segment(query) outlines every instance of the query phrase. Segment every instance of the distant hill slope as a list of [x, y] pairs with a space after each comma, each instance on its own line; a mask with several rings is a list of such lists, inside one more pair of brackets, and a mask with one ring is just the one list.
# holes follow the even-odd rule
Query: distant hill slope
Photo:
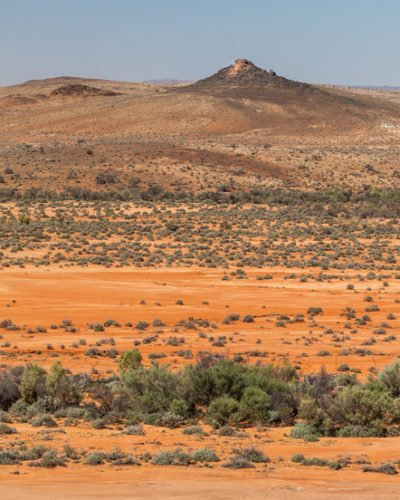
[[[359, 189], [366, 185], [381, 186], [400, 186], [398, 163], [400, 152], [400, 94], [394, 92], [315, 85], [294, 81], [258, 67], [246, 59], [239, 59], [235, 63], [196, 83], [185, 85], [163, 85], [67, 77], [61, 77], [29, 81], [23, 84], [0, 88], [0, 189], [44, 188], [58, 192], [68, 186], [84, 189], [108, 190], [160, 184], [172, 190], [254, 189], [270, 187], [316, 189], [348, 188]], [[110, 184], [95, 181], [98, 173], [111, 170], [117, 173]]]
[[154, 85], [171, 86], [178, 85], [187, 85], [193, 83], [192, 81], [176, 79], [155, 79], [151, 80], [146, 80], [142, 82], [142, 83]]

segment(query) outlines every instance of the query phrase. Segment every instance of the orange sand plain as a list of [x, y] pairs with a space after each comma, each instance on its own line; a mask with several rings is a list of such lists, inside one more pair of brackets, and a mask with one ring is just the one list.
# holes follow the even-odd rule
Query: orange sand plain
[[[0, 272], [0, 319], [10, 318], [21, 330], [1, 333], [10, 346], [2, 349], [1, 362], [14, 365], [33, 359], [48, 367], [59, 357], [63, 363], [74, 371], [86, 371], [95, 366], [99, 372], [116, 369], [117, 361], [106, 357], [88, 358], [84, 352], [102, 338], [114, 338], [116, 348], [120, 351], [132, 348], [133, 342], [155, 334], [160, 335], [154, 343], [140, 345], [145, 360], [150, 352], [163, 352], [167, 356], [159, 361], [174, 367], [184, 362], [175, 356], [176, 350], [191, 349], [195, 355], [200, 350], [219, 353], [230, 357], [240, 353], [251, 361], [258, 361], [249, 354], [254, 351], [265, 353], [262, 362], [278, 362], [286, 359], [297, 364], [303, 372], [316, 372], [323, 366], [333, 372], [344, 362], [366, 374], [369, 368], [381, 368], [400, 355], [400, 347], [397, 341], [383, 343], [383, 336], [375, 335], [377, 343], [371, 347], [372, 355], [358, 356], [342, 356], [343, 349], [360, 349], [385, 320], [388, 313], [394, 313], [396, 319], [390, 322], [387, 334], [395, 334], [400, 325], [396, 313], [400, 308], [397, 302], [400, 280], [388, 279], [386, 287], [381, 279], [360, 282], [347, 276], [347, 280], [334, 279], [321, 282], [282, 279], [290, 273], [282, 269], [271, 270], [272, 280], [259, 281], [254, 278], [261, 271], [248, 272], [249, 279], [222, 281], [222, 270], [181, 269], [117, 270], [63, 270], [57, 269], [40, 270], [32, 269], [5, 271]], [[345, 308], [352, 307], [360, 317], [371, 304], [363, 300], [366, 295], [370, 295], [380, 311], [367, 313], [372, 320], [366, 326], [346, 325], [349, 321], [341, 315]], [[195, 330], [176, 329], [177, 322], [190, 317], [206, 319], [217, 325], [216, 329], [199, 328]], [[102, 332], [94, 332], [88, 328], [88, 323], [101, 322], [114, 318], [122, 327], [111, 327]], [[244, 323], [240, 320], [229, 325], [223, 324], [223, 318], [232, 313], [255, 316], [255, 323]], [[200, 330], [215, 338], [225, 335], [232, 338], [224, 347], [213, 347], [207, 338], [198, 338]], [[275, 324], [279, 315], [288, 315], [291, 319], [297, 314], [304, 314], [305, 321], [280, 327]], [[75, 333], [49, 329], [50, 324], [59, 324], [65, 319], [70, 319], [79, 331]], [[323, 307], [324, 314], [316, 317], [314, 326], [307, 317], [307, 308]], [[177, 348], [163, 343], [172, 336], [185, 337], [185, 343]], [[150, 327], [145, 331], [139, 331], [134, 327], [139, 320], [150, 322]], [[347, 335], [348, 339], [335, 341], [330, 334], [323, 333], [329, 328], [340, 336]], [[167, 325], [161, 328], [152, 328], [151, 323], [156, 317]], [[47, 333], [27, 333], [27, 328], [32, 331], [39, 326], [47, 327]], [[87, 341], [87, 345], [71, 348], [72, 344], [83, 338]], [[327, 350], [330, 355], [323, 357], [317, 353]], [[346, 290], [349, 283], [354, 284], [354, 290]], [[51, 352], [45, 349], [49, 343], [52, 347]], [[184, 305], [175, 304], [180, 298]], [[123, 326], [130, 321], [133, 327]], [[298, 274], [306, 274], [304, 268]]]
[[[301, 373], [317, 372], [323, 364], [330, 371], [335, 371], [342, 362], [366, 375], [371, 367], [381, 368], [400, 354], [398, 341], [383, 343], [377, 334], [377, 343], [371, 347], [372, 356], [339, 356], [343, 348], [358, 349], [391, 311], [397, 319], [400, 280], [388, 279], [386, 285], [380, 280], [334, 279], [321, 282], [283, 279], [290, 273], [283, 269], [268, 270], [274, 279], [259, 282], [255, 277], [260, 271], [248, 272], [249, 279], [223, 281], [223, 271], [202, 269], [100, 270], [93, 268], [83, 270], [37, 269], [32, 268], [0, 272], [0, 319], [11, 318], [21, 331], [0, 331], [10, 346], [1, 348], [0, 363], [16, 365], [35, 360], [47, 368], [57, 359], [75, 372], [96, 369], [101, 373], [117, 371], [117, 360], [106, 357], [87, 358], [84, 351], [101, 338], [114, 337], [116, 349], [120, 352], [133, 346], [133, 341], [158, 333], [157, 341], [139, 346], [146, 364], [150, 362], [146, 356], [153, 352], [164, 352], [167, 356], [159, 360], [175, 368], [192, 361], [175, 356], [178, 349], [191, 349], [194, 355], [201, 350], [232, 356], [257, 350], [265, 353], [264, 357], [247, 356], [250, 362], [280, 362], [286, 358], [299, 367]], [[206, 447], [214, 449], [223, 461], [210, 468], [196, 467], [163, 467], [147, 464], [137, 467], [72, 465], [49, 471], [25, 466], [4, 466], [0, 468], [0, 499], [129, 498], [261, 499], [266, 498], [386, 498], [399, 498], [399, 478], [364, 472], [355, 463], [361, 456], [376, 464], [400, 458], [400, 438], [324, 438], [314, 444], [288, 438], [289, 429], [245, 429], [242, 436], [221, 437], [208, 426], [203, 426], [207, 433], [203, 436], [184, 436], [181, 429], [168, 429], [145, 426], [145, 436], [128, 436], [118, 428], [96, 430], [83, 422], [77, 426], [43, 431], [26, 424], [15, 424], [19, 434], [0, 437], [0, 447], [22, 439], [29, 445], [43, 444], [58, 448], [68, 443], [76, 449], [109, 451], [116, 446], [135, 455], [180, 447], [185, 451]], [[271, 462], [249, 471], [225, 471], [220, 464], [232, 454], [234, 448], [255, 445], [271, 458]], [[372, 296], [380, 311], [369, 313], [372, 321], [365, 326], [356, 326], [357, 333], [348, 333], [349, 340], [333, 342], [326, 329], [347, 333], [341, 313], [345, 307], [354, 307], [359, 317], [370, 304], [362, 300], [366, 294]], [[293, 453], [302, 453], [307, 457], [317, 456], [331, 460], [349, 454], [354, 462], [344, 470], [334, 471], [319, 467], [305, 467], [289, 461]], [[174, 331], [177, 322], [192, 316], [214, 322], [218, 328]], [[139, 319], [151, 323], [157, 317], [167, 325], [161, 328], [150, 327], [144, 332], [123, 325], [130, 320], [134, 326]], [[100, 334], [88, 329], [88, 323], [104, 321], [111, 318], [119, 322], [122, 327], [110, 327]], [[278, 314], [304, 314], [305, 322], [275, 326]], [[207, 338], [199, 338], [199, 330], [216, 337], [223, 335], [233, 339], [223, 347], [213, 347]], [[221, 323], [232, 312], [242, 315], [251, 314], [255, 319], [255, 323], [244, 323], [240, 320], [228, 325]], [[77, 333], [49, 329], [50, 323], [60, 324], [63, 319], [70, 319], [78, 329]], [[163, 344], [170, 336], [185, 337], [185, 345], [177, 347]], [[307, 308], [323, 307], [324, 314], [316, 317], [314, 325], [307, 315]], [[88, 344], [74, 349], [71, 344], [84, 337]], [[47, 328], [47, 333], [27, 333], [40, 325]], [[389, 333], [396, 334], [400, 323], [396, 318]], [[321, 350], [329, 350], [330, 356], [317, 356]], [[347, 290], [348, 283], [354, 284], [354, 290]], [[185, 305], [176, 305], [179, 298]]]

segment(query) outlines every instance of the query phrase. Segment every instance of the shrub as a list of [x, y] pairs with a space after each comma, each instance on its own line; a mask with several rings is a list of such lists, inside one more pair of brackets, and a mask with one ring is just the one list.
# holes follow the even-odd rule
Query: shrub
[[135, 348], [132, 350], [126, 351], [122, 354], [119, 363], [120, 374], [124, 374], [129, 370], [134, 370], [140, 367], [142, 363], [142, 356], [139, 350]]
[[270, 397], [258, 387], [247, 387], [244, 391], [240, 403], [240, 414], [243, 419], [253, 422], [263, 422], [268, 421], [270, 405]]
[[204, 433], [201, 427], [197, 425], [193, 425], [188, 427], [183, 430], [183, 434], [188, 435], [200, 435], [204, 434]]
[[297, 453], [292, 456], [291, 461], [295, 463], [300, 463], [304, 462], [305, 458], [303, 454]]
[[382, 473], [388, 475], [397, 475], [398, 473], [397, 469], [392, 465], [390, 464], [381, 464], [383, 465], [375, 466], [364, 466], [362, 469], [363, 472], [369, 472]]
[[235, 436], [236, 432], [235, 429], [234, 429], [228, 425], [225, 425], [221, 427], [218, 432], [219, 435], [222, 436], [228, 437]]
[[241, 457], [235, 455], [235, 456], [230, 457], [228, 461], [223, 464], [222, 467], [236, 469], [243, 469], [254, 468], [253, 464], [247, 460]]
[[307, 311], [307, 314], [311, 316], [319, 315], [323, 314], [323, 309], [320, 307], [309, 307]]
[[192, 453], [191, 458], [196, 462], [206, 463], [213, 462], [217, 462], [221, 460], [219, 458], [213, 449], [203, 448], [197, 450]]
[[336, 433], [338, 437], [383, 437], [386, 431], [382, 428], [378, 428], [375, 426], [346, 425], [341, 428]]
[[5, 435], [16, 434], [17, 432], [18, 431], [14, 428], [5, 423], [0, 423], [0, 435]]
[[153, 457], [151, 463], [154, 465], [187, 465], [191, 462], [191, 457], [186, 453], [180, 450], [179, 448], [174, 451], [162, 451]]
[[23, 400], [28, 403], [34, 403], [40, 396], [44, 395], [45, 391], [45, 377], [46, 373], [44, 369], [37, 365], [32, 363], [26, 365], [23, 371], [19, 388]]
[[128, 435], [132, 435], [141, 436], [145, 435], [144, 429], [142, 425], [140, 424], [134, 424], [136, 425], [131, 425], [126, 427], [124, 432]]
[[11, 424], [11, 419], [9, 415], [6, 411], [1, 411], [0, 409], [0, 422], [9, 424], [10, 422]]
[[309, 466], [323, 466], [330, 467], [331, 463], [328, 460], [319, 458], [320, 457], [312, 457], [310, 458], [305, 458], [301, 463], [302, 465]]
[[96, 179], [96, 184], [101, 185], [105, 185], [114, 184], [118, 182], [117, 176], [115, 172], [109, 171], [102, 171], [97, 174], [95, 181]]
[[188, 417], [190, 413], [190, 409], [188, 404], [185, 400], [181, 399], [175, 399], [170, 403], [169, 407], [169, 411], [170, 413], [184, 417]]
[[332, 416], [338, 423], [365, 426], [373, 426], [376, 421], [384, 422], [391, 409], [391, 401], [388, 395], [377, 391], [370, 390], [369, 388], [357, 385], [346, 387], [335, 397], [330, 411]]
[[218, 427], [225, 424], [237, 422], [238, 417], [239, 403], [234, 399], [228, 396], [221, 396], [221, 397], [214, 399], [211, 403], [208, 408], [207, 415], [208, 420], [215, 426]]
[[172, 452], [166, 451], [162, 451], [153, 457], [153, 458], [151, 462], [153, 465], [172, 465], [174, 462], [174, 453]]
[[85, 460], [85, 464], [94, 466], [96, 465], [100, 465], [104, 463], [105, 455], [103, 452], [99, 452], [95, 451], [87, 454]]
[[51, 415], [44, 414], [36, 417], [37, 418], [32, 419], [30, 423], [31, 423], [32, 427], [38, 427], [45, 426], [43, 427], [53, 428], [58, 426], [56, 421], [55, 421]]
[[105, 419], [101, 418], [99, 418], [92, 421], [92, 426], [94, 429], [101, 430], [106, 428], [106, 423]]
[[236, 456], [251, 462], [258, 463], [269, 463], [270, 461], [269, 457], [268, 457], [260, 450], [252, 446], [246, 448], [242, 448], [238, 450], [234, 450]]
[[392, 397], [400, 397], [400, 362], [397, 361], [383, 368], [379, 374], [378, 379], [383, 385], [383, 386], [389, 390]]
[[123, 452], [117, 447], [110, 452], [106, 453], [103, 454], [104, 459], [111, 463], [115, 465], [137, 465], [137, 462], [134, 456], [130, 454], [127, 454]]
[[254, 321], [254, 317], [251, 315], [246, 315], [245, 317], [244, 315], [243, 322], [246, 323], [253, 323]]
[[49, 372], [46, 377], [45, 385], [47, 394], [52, 398], [54, 408], [63, 408], [67, 406], [72, 406], [79, 405], [82, 399], [82, 394], [80, 389], [74, 381], [73, 377], [68, 375], [68, 371], [62, 367], [61, 363], [57, 362], [51, 367]]
[[43, 454], [43, 456], [39, 460], [34, 462], [30, 462], [28, 465], [33, 467], [37, 467], [52, 468], [59, 466], [65, 466], [65, 459], [57, 455], [57, 453], [54, 449]]
[[158, 412], [145, 414], [144, 419], [144, 423], [150, 425], [172, 428], [171, 429], [180, 427], [183, 423], [184, 419], [181, 415], [177, 415], [168, 411], [166, 412]]
[[297, 423], [291, 430], [289, 435], [291, 438], [298, 439], [303, 439], [304, 441], [311, 442], [315, 442], [319, 440], [313, 427], [307, 424], [301, 423]]
[[232, 313], [230, 314], [224, 318], [223, 323], [224, 324], [230, 324], [235, 321], [237, 321], [240, 319], [240, 315], [235, 313]]
[[15, 368], [14, 370], [0, 370], [0, 409], [7, 411], [21, 396], [19, 388], [19, 379], [18, 372]]
[[0, 450], [0, 465], [15, 465], [20, 463], [21, 459], [21, 457], [17, 450], [9, 449], [7, 450]]

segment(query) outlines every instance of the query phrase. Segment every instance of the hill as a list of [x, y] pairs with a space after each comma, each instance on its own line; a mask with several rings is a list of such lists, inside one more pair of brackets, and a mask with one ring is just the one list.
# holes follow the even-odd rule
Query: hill
[[303, 90], [309, 90], [314, 87], [308, 84], [287, 79], [281, 76], [278, 76], [274, 70], [267, 71], [258, 67], [253, 63], [246, 59], [237, 59], [231, 66], [223, 68], [211, 76], [200, 80], [187, 87], [187, 90], [192, 89], [207, 89], [221, 87], [226, 88], [227, 86], [252, 87], [263, 87], [292, 89]]
[[[400, 125], [400, 96], [396, 92], [315, 85], [295, 81], [262, 69], [245, 59], [240, 60], [195, 83], [186, 85], [160, 85], [67, 77], [28, 81], [20, 85], [0, 88], [0, 189], [19, 191], [34, 188], [58, 192], [68, 188], [110, 191], [134, 188], [144, 190], [157, 186], [173, 191], [190, 192], [223, 190], [228, 191], [272, 188], [318, 190], [337, 188], [361, 190], [367, 185], [381, 187], [400, 187], [398, 164]], [[108, 182], [103, 182], [105, 172], [112, 172]]]

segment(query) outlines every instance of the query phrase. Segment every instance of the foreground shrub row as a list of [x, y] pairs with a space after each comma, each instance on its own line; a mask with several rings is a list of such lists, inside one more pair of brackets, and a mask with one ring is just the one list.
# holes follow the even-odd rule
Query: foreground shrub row
[[142, 367], [140, 351], [126, 351], [121, 357], [119, 375], [104, 379], [92, 379], [86, 374], [72, 374], [58, 362], [47, 372], [37, 364], [29, 364], [24, 367], [3, 368], [0, 373], [0, 407], [2, 411], [0, 429], [1, 434], [12, 434], [16, 430], [10, 425], [15, 418], [34, 426], [56, 427], [58, 418], [65, 418], [65, 425], [72, 425], [81, 419], [92, 422], [93, 427], [100, 429], [115, 423], [126, 423], [127, 433], [142, 434], [141, 423], [174, 428], [187, 424], [191, 433], [202, 432], [196, 424], [201, 419], [224, 432], [226, 428], [260, 424], [270, 426], [295, 425], [291, 432], [291, 437], [315, 442], [319, 436], [361, 437], [398, 435], [400, 428], [400, 361], [392, 364], [362, 384], [355, 376], [347, 373], [339, 375], [328, 374], [323, 370], [318, 374], [299, 378], [295, 368], [289, 365], [275, 366], [271, 365], [257, 366], [241, 364], [207, 355], [200, 357], [196, 363], [176, 372], [155, 363], [148, 368]]

